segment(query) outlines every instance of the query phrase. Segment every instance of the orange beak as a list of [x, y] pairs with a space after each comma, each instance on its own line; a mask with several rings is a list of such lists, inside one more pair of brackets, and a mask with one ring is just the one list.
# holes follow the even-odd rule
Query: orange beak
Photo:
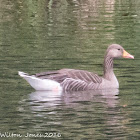
[[123, 51], [123, 58], [127, 58], [134, 59], [134, 56], [130, 54], [124, 50]]

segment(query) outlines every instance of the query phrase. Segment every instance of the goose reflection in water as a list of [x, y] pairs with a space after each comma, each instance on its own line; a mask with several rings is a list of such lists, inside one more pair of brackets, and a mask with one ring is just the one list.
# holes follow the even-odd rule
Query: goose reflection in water
[[117, 89], [109, 89], [107, 90], [98, 90], [80, 91], [63, 91], [65, 92], [59, 91], [36, 91], [30, 94], [29, 97], [30, 101], [31, 104], [38, 103], [38, 106], [35, 106], [36, 109], [39, 106], [45, 107], [61, 105], [62, 104], [74, 106], [78, 103], [91, 102], [99, 102], [104, 103], [109, 107], [115, 107], [117, 105], [118, 99], [119, 90]]
[[[90, 128], [90, 131], [96, 132], [97, 134], [100, 133], [104, 134], [111, 133], [119, 133], [117, 132], [123, 129], [121, 128], [125, 129], [122, 123], [121, 124], [121, 119], [125, 117], [121, 114], [121, 110], [119, 108], [119, 102], [120, 100], [118, 95], [120, 90], [116, 89], [109, 90], [105, 90], [87, 91], [70, 92], [42, 91], [44, 92], [38, 91], [34, 92], [30, 94], [29, 95], [28, 99], [25, 99], [21, 101], [20, 111], [21, 109], [22, 111], [21, 115], [22, 119], [27, 121], [27, 116], [29, 120], [29, 121], [34, 123], [32, 130], [35, 127], [42, 130], [46, 129], [50, 129], [50, 125], [51, 126], [51, 130], [55, 130], [59, 129], [59, 131], [65, 133], [64, 135], [70, 134], [70, 132], [73, 132], [73, 128], [75, 128], [75, 131], [81, 131], [83, 134], [83, 128], [86, 133], [85, 127], [86, 129]], [[98, 132], [95, 131], [97, 126], [99, 127], [100, 125], [101, 132], [97, 131]], [[69, 128], [69, 132], [65, 131], [65, 128]]]

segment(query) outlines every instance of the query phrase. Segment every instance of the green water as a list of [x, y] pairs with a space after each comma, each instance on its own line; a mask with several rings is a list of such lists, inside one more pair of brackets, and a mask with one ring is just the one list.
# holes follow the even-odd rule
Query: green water
[[[106, 139], [121, 140], [140, 140], [140, 72], [140, 44], [140, 0], [112, 0], [106, 1], [86, 0], [88, 1], [80, 0], [33, 0], [0, 0], [0, 86], [0, 135], [6, 132], [10, 134], [20, 134], [21, 136], [10, 137], [10, 139], [44, 139], [46, 138], [33, 136], [26, 137], [27, 133], [44, 135], [47, 139], [60, 139], [69, 140], [74, 139], [78, 140], [81, 139], [102, 140]], [[32, 73], [54, 70], [64, 68], [70, 68], [87, 70], [96, 72], [101, 75], [103, 59], [105, 51], [108, 45], [114, 43], [122, 45], [129, 53], [135, 56], [134, 60], [119, 59], [115, 61], [114, 70], [120, 84], [120, 89], [117, 91], [93, 91], [77, 92], [63, 93], [41, 92], [36, 92], [28, 85], [26, 81], [21, 78], [17, 75], [17, 71], [22, 71]], [[105, 92], [117, 93], [119, 96], [106, 96]], [[8, 136], [2, 139], [9, 139]]]

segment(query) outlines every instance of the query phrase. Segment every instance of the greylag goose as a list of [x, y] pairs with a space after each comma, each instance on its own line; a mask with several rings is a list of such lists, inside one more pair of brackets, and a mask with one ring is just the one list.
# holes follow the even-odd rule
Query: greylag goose
[[62, 69], [55, 71], [46, 72], [38, 73], [34, 75], [30, 75], [26, 73], [22, 72], [18, 72], [20, 76], [24, 78], [35, 90], [66, 90], [64, 91], [72, 90], [76, 91], [85, 90], [107, 89], [114, 88], [119, 88], [119, 84], [117, 79], [113, 71], [113, 62], [114, 58], [121, 58], [121, 57], [125, 58], [129, 58], [134, 59], [134, 56], [125, 51], [123, 47], [117, 44], [111, 44], [107, 49], [104, 59], [104, 72], [103, 76], [98, 76], [97, 74], [83, 70], [67, 69]]

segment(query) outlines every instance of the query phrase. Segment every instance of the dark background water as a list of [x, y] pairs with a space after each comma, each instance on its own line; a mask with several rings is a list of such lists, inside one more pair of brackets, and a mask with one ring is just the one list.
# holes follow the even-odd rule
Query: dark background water
[[[61, 133], [61, 137], [54, 137], [54, 139], [102, 139], [140, 139], [140, 63], [140, 44], [140, 0], [106, 0], [102, 1], [92, 0], [41, 0], [0, 0], [0, 86], [0, 132], [3, 133], [7, 132], [11, 134], [14, 133], [23, 135], [22, 139], [31, 139], [31, 137], [24, 138], [27, 133], [38, 134], [43, 134], [51, 132]], [[92, 91], [63, 93], [41, 92], [36, 92], [22, 79], [17, 75], [17, 71], [21, 71], [33, 73], [64, 68], [84, 69], [85, 70], [98, 72], [101, 76], [104, 53], [108, 45], [114, 43], [122, 45], [127, 51], [135, 56], [135, 60], [129, 60], [123, 59], [115, 60], [115, 67], [114, 69], [120, 84], [120, 88], [118, 91], [114, 90], [108, 91]], [[118, 96], [110, 95], [104, 95], [107, 93], [118, 94]], [[17, 136], [12, 139], [19, 139]]]

